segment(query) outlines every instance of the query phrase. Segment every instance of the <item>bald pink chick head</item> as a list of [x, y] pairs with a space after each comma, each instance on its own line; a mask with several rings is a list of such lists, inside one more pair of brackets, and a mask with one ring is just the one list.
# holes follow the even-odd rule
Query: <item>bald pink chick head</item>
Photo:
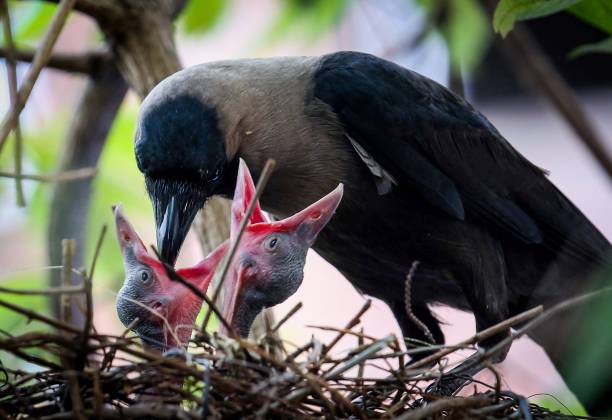
[[[118, 294], [116, 306], [120, 320], [126, 327], [138, 319], [133, 329], [140, 337], [148, 348], [162, 349], [177, 346], [187, 342], [191, 334], [193, 324], [201, 307], [201, 299], [181, 283], [170, 279], [163, 265], [155, 255], [149, 253], [141, 239], [127, 219], [120, 205], [114, 207], [116, 231], [123, 258], [125, 270], [125, 281]], [[176, 272], [205, 292], [216, 266], [223, 254], [226, 246], [223, 245], [196, 266]]]
[[[224, 299], [223, 312], [228, 323], [242, 335], [246, 336], [256, 315], [264, 309], [283, 302], [297, 290], [303, 279], [303, 270], [307, 252], [319, 233], [331, 219], [342, 198], [343, 188], [341, 183], [335, 190], [300, 212], [283, 220], [269, 222], [262, 213], [258, 202], [255, 206], [253, 214], [244, 232], [224, 284]], [[236, 240], [238, 229], [243, 220], [249, 203], [254, 195], [255, 189], [251, 175], [245, 163], [241, 159], [232, 209], [230, 238], [232, 242]]]

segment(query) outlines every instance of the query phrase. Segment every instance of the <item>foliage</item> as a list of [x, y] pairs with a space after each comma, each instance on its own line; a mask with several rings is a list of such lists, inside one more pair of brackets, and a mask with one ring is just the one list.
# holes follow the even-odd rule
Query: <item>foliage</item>
[[595, 27], [612, 35], [612, 3], [608, 0], [584, 0], [567, 9], [568, 11], [583, 20], [589, 23]]
[[215, 27], [220, 21], [230, 2], [229, 0], [191, 0], [182, 13], [179, 19], [179, 26], [184, 33], [191, 35], [202, 35]]
[[439, 30], [443, 36], [449, 50], [452, 70], [456, 75], [464, 71], [471, 72], [479, 65], [489, 44], [491, 36], [490, 25], [485, 12], [477, 0], [458, 0], [450, 2], [443, 0], [419, 0], [418, 3], [425, 9], [428, 22], [425, 29], [427, 31], [434, 29]]
[[[11, 2], [10, 7], [15, 41], [18, 43], [27, 42], [31, 42], [41, 37], [51, 20], [55, 9], [54, 5], [47, 2]], [[3, 42], [4, 38], [0, 38]]]
[[576, 48], [570, 52], [570, 58], [576, 58], [586, 54], [597, 53], [605, 53], [612, 54], [612, 37], [611, 37], [595, 43], [587, 44], [580, 46]]
[[264, 37], [264, 42], [276, 42], [289, 36], [296, 33], [308, 41], [314, 41], [324, 34], [337, 23], [349, 4], [348, 0], [283, 0], [281, 4], [280, 12], [271, 23], [267, 33]]
[[[612, 36], [612, 3], [608, 0], [501, 0], [494, 13], [493, 26], [495, 30], [505, 36], [511, 31], [516, 21], [527, 20], [541, 17], [564, 11], [568, 12]], [[612, 42], [609, 38], [599, 42], [578, 47], [570, 53], [571, 58], [590, 53], [612, 53]]]
[[501, 0], [496, 8], [493, 19], [493, 26], [495, 30], [505, 36], [511, 31], [516, 21], [532, 19], [550, 15], [566, 9], [582, 0]]

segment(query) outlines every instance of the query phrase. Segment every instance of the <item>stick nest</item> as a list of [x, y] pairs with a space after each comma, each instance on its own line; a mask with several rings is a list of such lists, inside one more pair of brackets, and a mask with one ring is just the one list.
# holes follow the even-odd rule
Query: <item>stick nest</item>
[[[304, 418], [317, 417], [364, 418], [399, 417], [405, 419], [446, 418], [554, 418], [568, 417], [542, 408], [513, 393], [500, 390], [499, 383], [488, 391], [465, 397], [442, 397], [426, 390], [438, 381], [447, 356], [461, 346], [428, 348], [430, 363], [409, 364], [410, 356], [424, 349], [403, 350], [393, 335], [378, 339], [364, 335], [357, 327], [361, 316], [369, 308], [369, 302], [343, 329], [323, 328], [337, 332], [333, 340], [324, 343], [314, 338], [297, 348], [279, 340], [274, 328], [269, 328], [258, 341], [231, 338], [214, 334], [196, 333], [186, 351], [172, 351], [163, 355], [146, 352], [135, 337], [101, 335], [92, 330], [84, 331], [64, 322], [45, 317], [30, 310], [0, 300], [1, 305], [47, 325], [46, 332], [34, 332], [12, 337], [6, 331], [0, 342], [0, 349], [12, 354], [22, 361], [27, 371], [2, 365], [0, 388], [0, 413], [3, 417], [55, 419], [70, 418], [250, 418]], [[355, 347], [341, 355], [335, 347], [341, 337], [354, 336]], [[363, 373], [372, 371], [374, 366], [385, 374], [367, 378]]]

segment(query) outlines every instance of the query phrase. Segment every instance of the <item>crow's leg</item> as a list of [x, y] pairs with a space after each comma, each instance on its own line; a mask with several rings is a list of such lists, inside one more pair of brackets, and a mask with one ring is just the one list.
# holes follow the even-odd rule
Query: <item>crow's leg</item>
[[[451, 257], [451, 263], [447, 268], [451, 276], [460, 287], [475, 317], [477, 331], [481, 331], [494, 325], [506, 319], [509, 313], [508, 304], [507, 273], [503, 251], [499, 242], [485, 232], [472, 229], [465, 232], [464, 241], [448, 243], [444, 254]], [[472, 376], [486, 367], [489, 362], [497, 363], [504, 360], [511, 345], [509, 345], [504, 349], [496, 353], [486, 362], [475, 362], [481, 355], [477, 353], [471, 356], [458, 366], [445, 374], [434, 384], [430, 387], [429, 392], [445, 395], [451, 395], [464, 385]], [[480, 342], [479, 347], [486, 349], [491, 347], [508, 337], [509, 329]]]

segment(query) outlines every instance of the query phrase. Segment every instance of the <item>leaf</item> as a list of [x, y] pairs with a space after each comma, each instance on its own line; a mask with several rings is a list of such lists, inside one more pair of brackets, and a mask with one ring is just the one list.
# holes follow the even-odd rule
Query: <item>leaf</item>
[[26, 42], [30, 42], [38, 40], [43, 34], [50, 23], [55, 11], [55, 6], [45, 2], [29, 2], [24, 3], [11, 4], [11, 16], [14, 27], [14, 34], [15, 42], [19, 44]]
[[308, 41], [313, 41], [325, 34], [338, 22], [343, 13], [346, 9], [348, 2], [347, 0], [283, 0], [280, 12], [264, 37], [264, 42], [276, 42], [287, 36], [290, 32], [294, 31], [299, 32], [306, 37]]
[[612, 35], [612, 2], [609, 0], [585, 0], [569, 8], [568, 11], [583, 20], [589, 23], [595, 27], [606, 32], [607, 33]]
[[611, 37], [595, 43], [582, 45], [572, 50], [568, 55], [573, 59], [587, 54], [599, 53], [603, 53], [612, 54], [612, 37]]
[[450, 10], [450, 14], [448, 22], [443, 29], [443, 33], [447, 43], [450, 53], [453, 71], [465, 70], [470, 71], [474, 69], [479, 63], [488, 44], [490, 36], [488, 19], [485, 13], [476, 0], [455, 0], [449, 4]]
[[505, 37], [512, 29], [516, 21], [532, 19], [549, 15], [566, 9], [571, 6], [575, 5], [584, 0], [501, 0], [496, 7], [493, 19], [493, 26], [495, 31]]
[[217, 24], [227, 8], [229, 0], [192, 0], [181, 14], [179, 23], [183, 31], [188, 34], [202, 34], [212, 29]]

